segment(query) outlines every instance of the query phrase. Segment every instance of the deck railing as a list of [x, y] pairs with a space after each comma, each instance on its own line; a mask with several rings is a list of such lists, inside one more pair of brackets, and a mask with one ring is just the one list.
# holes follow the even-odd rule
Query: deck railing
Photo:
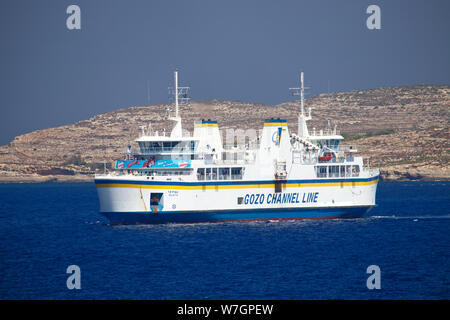
[[314, 127], [313, 130], [310, 132], [311, 136], [327, 136], [340, 135], [340, 130], [336, 129], [326, 129], [316, 130]]

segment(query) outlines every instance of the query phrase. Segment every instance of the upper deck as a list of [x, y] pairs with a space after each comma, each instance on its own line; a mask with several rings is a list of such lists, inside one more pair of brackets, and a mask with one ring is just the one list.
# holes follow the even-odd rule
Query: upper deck
[[[362, 157], [355, 157], [356, 148], [340, 144], [344, 139], [334, 126], [332, 130], [329, 122], [327, 129], [308, 131], [307, 121], [311, 119], [311, 108], [308, 117], [303, 111], [303, 96], [297, 134], [289, 132], [286, 119], [267, 119], [260, 130], [252, 136], [246, 136], [246, 131], [236, 129], [230, 141], [227, 131], [224, 141], [217, 121], [209, 119], [194, 122], [194, 131], [192, 136], [182, 129], [181, 117], [178, 113], [177, 90], [175, 88], [175, 114], [169, 114], [169, 119], [175, 122], [170, 135], [150, 131], [150, 125], [147, 132], [143, 129], [140, 137], [135, 140], [139, 146], [139, 152], [132, 153], [130, 148], [123, 154], [126, 158], [117, 161], [114, 167], [121, 175], [146, 176], [154, 179], [158, 177], [172, 179], [174, 175], [181, 179], [205, 180], [228, 179], [234, 180], [249, 179], [298, 179], [302, 177], [317, 178], [352, 177], [369, 174], [365, 169]], [[303, 83], [301, 83], [301, 88], [303, 92]]]
[[140, 153], [135, 155], [145, 155], [168, 154], [194, 154], [196, 150], [199, 143], [199, 139], [187, 137], [181, 137], [175, 138], [160, 136], [144, 136], [136, 140], [140, 148]]

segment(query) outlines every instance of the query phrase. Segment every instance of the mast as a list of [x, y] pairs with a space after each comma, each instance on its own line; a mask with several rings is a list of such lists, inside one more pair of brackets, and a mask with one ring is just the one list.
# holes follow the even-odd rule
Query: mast
[[309, 137], [306, 121], [311, 119], [311, 113], [310, 111], [308, 116], [306, 116], [304, 108], [304, 91], [305, 89], [309, 89], [308, 87], [304, 87], [304, 74], [302, 70], [300, 73], [300, 87], [296, 88], [290, 88], [288, 89], [294, 92], [290, 93], [294, 96], [300, 96], [300, 113], [298, 117], [298, 136], [306, 138]]
[[174, 92], [175, 98], [175, 117], [178, 118], [179, 116], [178, 96], [178, 71], [176, 68], [176, 71], [174, 73], [174, 84], [175, 88]]
[[304, 116], [304, 74], [302, 70], [300, 78], [300, 86], [301, 104], [301, 116]]
[[180, 105], [184, 105], [188, 103], [190, 99], [187, 94], [190, 87], [178, 87], [178, 69], [176, 69], [174, 73], [174, 87], [169, 87], [169, 93], [173, 93], [175, 105], [175, 114], [171, 116], [169, 111], [169, 120], [175, 121], [175, 124], [173, 128], [171, 133], [171, 137], [177, 138], [182, 137], [182, 129], [180, 113], [179, 108]]

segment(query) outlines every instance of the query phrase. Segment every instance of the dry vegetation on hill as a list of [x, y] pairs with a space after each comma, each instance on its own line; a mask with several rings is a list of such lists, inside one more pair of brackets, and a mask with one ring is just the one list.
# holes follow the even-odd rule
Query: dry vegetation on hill
[[[448, 166], [450, 145], [449, 141], [450, 133], [449, 123], [450, 113], [450, 86], [428, 85], [373, 89], [369, 90], [323, 94], [306, 99], [306, 107], [312, 107], [313, 120], [309, 124], [310, 130], [324, 128], [329, 120], [333, 126], [337, 124], [340, 131], [347, 139], [346, 143], [355, 145], [363, 156], [370, 157], [370, 165], [380, 167], [383, 179], [450, 179], [450, 174]], [[163, 128], [171, 128], [172, 123], [166, 119], [166, 105], [152, 105], [125, 108], [99, 115], [87, 120], [64, 126], [36, 131], [16, 137], [11, 143], [0, 147], [0, 181], [84, 181], [92, 179], [93, 172], [102, 170], [104, 161], [110, 162], [118, 157], [139, 134], [141, 125], [147, 126], [151, 120], [153, 129], [163, 133]], [[192, 131], [194, 120], [205, 119], [213, 119], [219, 122], [220, 128], [261, 129], [264, 119], [275, 117], [287, 119], [291, 130], [296, 131], [298, 105], [294, 102], [287, 102], [276, 106], [272, 106], [236, 101], [214, 101], [193, 102], [187, 107], [182, 107], [184, 128]]]

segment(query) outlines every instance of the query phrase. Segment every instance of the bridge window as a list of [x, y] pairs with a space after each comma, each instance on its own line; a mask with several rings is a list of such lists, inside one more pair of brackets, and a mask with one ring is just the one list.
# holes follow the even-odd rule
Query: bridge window
[[317, 166], [315, 167], [316, 175], [318, 178], [335, 177], [358, 177], [360, 173], [360, 166], [358, 165], [343, 165], [339, 166]]
[[231, 168], [231, 180], [238, 180], [242, 179], [242, 168]]
[[346, 177], [351, 177], [351, 165], [347, 165], [345, 166], [346, 168]]
[[200, 168], [198, 169], [197, 170], [197, 179], [200, 180], [205, 180], [205, 170], [204, 168]]
[[329, 166], [329, 177], [339, 177], [339, 166]]
[[341, 166], [340, 167], [340, 177], [345, 177], [345, 166], [343, 165]]
[[172, 143], [175, 143], [173, 142], [169, 141], [167, 142], [163, 142], [163, 151], [171, 151], [173, 147]]
[[226, 180], [230, 179], [230, 168], [218, 168], [219, 176], [219, 180]]
[[360, 172], [360, 170], [359, 165], [356, 165], [352, 166], [352, 176], [354, 177], [358, 177]]
[[198, 168], [197, 171], [197, 179], [200, 180], [238, 180], [242, 179], [243, 175], [243, 168]]
[[328, 177], [327, 176], [327, 166], [316, 166], [316, 173], [317, 177], [324, 178]]
[[198, 143], [199, 142], [192, 140], [194, 141], [161, 141], [139, 142], [139, 145], [142, 153], [146, 154], [147, 153], [168, 152], [172, 152], [176, 153], [183, 152], [193, 153]]

